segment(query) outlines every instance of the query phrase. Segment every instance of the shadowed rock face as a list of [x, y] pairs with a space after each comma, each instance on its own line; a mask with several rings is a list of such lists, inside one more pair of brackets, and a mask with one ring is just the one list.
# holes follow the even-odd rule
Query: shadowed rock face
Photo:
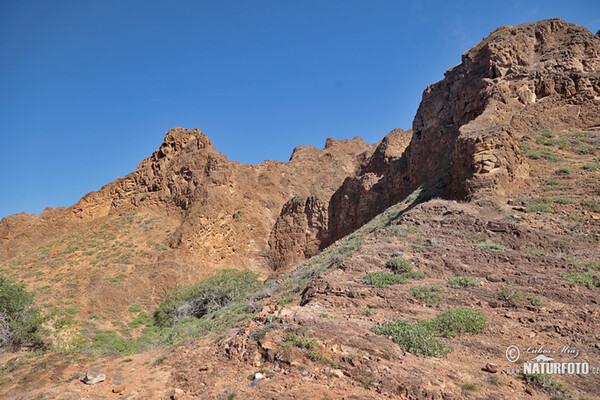
[[169, 246], [186, 254], [186, 260], [195, 264], [247, 266], [258, 269], [281, 269], [317, 252], [360, 226], [419, 187], [427, 184], [432, 194], [454, 199], [475, 199], [488, 191], [507, 196], [529, 180], [529, 166], [518, 140], [528, 132], [550, 127], [585, 129], [600, 125], [600, 39], [584, 28], [555, 19], [500, 28], [462, 55], [462, 63], [446, 71], [444, 79], [426, 88], [410, 131], [393, 130], [375, 147], [358, 138], [340, 141], [328, 139], [322, 151], [306, 145], [296, 148], [288, 162], [266, 161], [257, 165], [244, 165], [230, 160], [215, 150], [209, 138], [198, 130], [175, 128], [166, 133], [164, 143], [133, 172], [84, 197], [70, 208], [44, 211], [40, 216], [18, 215], [5, 218], [0, 223], [0, 255], [8, 257], [43, 242], [49, 236], [61, 235], [98, 218], [143, 210], [165, 215], [179, 222]]

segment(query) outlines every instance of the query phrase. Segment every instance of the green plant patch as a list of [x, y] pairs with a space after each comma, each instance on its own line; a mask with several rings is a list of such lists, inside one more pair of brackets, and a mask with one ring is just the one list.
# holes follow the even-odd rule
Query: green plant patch
[[524, 302], [534, 306], [538, 306], [542, 305], [542, 301], [539, 297], [528, 294], [518, 289], [512, 287], [508, 285], [506, 285], [499, 289], [497, 296], [498, 299], [505, 302], [508, 305], [514, 307], [518, 307]]
[[403, 276], [385, 272], [374, 272], [368, 274], [363, 277], [363, 282], [372, 286], [376, 288], [386, 288], [391, 285], [407, 283], [407, 278]]
[[600, 287], [600, 274], [592, 272], [578, 272], [574, 271], [567, 274], [563, 275], [563, 278], [571, 282], [576, 283], [583, 284], [590, 287]]
[[480, 286], [480, 283], [475, 279], [468, 277], [462, 276], [458, 276], [460, 277], [455, 277], [448, 280], [447, 285], [448, 287], [457, 289], [461, 288], [476, 287]]
[[423, 285], [421, 286], [415, 286], [410, 289], [411, 296], [415, 298], [426, 302], [427, 304], [431, 305], [440, 304], [440, 298], [439, 294], [444, 290], [436, 285]]
[[401, 257], [396, 257], [387, 259], [386, 266], [392, 270], [397, 273], [401, 273], [410, 272], [413, 267], [411, 262], [407, 258]]
[[491, 242], [485, 242], [478, 244], [475, 248], [478, 250], [482, 251], [495, 252], [503, 252], [507, 250], [504, 246]]

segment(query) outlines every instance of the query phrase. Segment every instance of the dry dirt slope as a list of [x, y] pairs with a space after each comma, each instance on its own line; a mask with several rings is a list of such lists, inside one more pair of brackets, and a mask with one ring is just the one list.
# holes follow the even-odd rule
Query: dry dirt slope
[[[168, 398], [178, 388], [193, 398], [266, 398], [598, 398], [598, 375], [539, 377], [505, 373], [516, 366], [505, 359], [505, 347], [529, 348], [578, 349], [578, 359], [600, 367], [598, 289], [600, 106], [600, 39], [585, 29], [557, 19], [499, 29], [463, 55], [462, 63], [446, 72], [446, 78], [426, 89], [411, 132], [392, 131], [376, 148], [359, 141], [329, 142], [324, 151], [298, 148], [290, 162], [240, 166], [213, 152], [209, 140], [198, 132], [173, 130], [155, 155], [141, 163], [138, 171], [88, 196], [69, 210], [49, 211], [40, 217], [16, 216], [2, 222], [3, 272], [27, 283], [52, 317], [52, 343], [58, 352], [6, 354], [0, 389], [6, 398], [113, 398], [112, 388], [125, 383], [123, 398]], [[144, 312], [153, 310], [171, 284], [197, 279], [211, 264], [202, 260], [232, 262], [265, 271], [310, 256], [331, 243], [326, 250], [266, 283], [261, 296], [249, 299], [248, 308], [231, 310], [204, 318], [199, 330], [210, 335], [177, 348], [130, 355], [133, 347], [98, 347], [104, 337], [121, 344], [119, 336], [106, 336], [107, 329], [129, 338], [138, 337], [147, 321]], [[465, 329], [441, 330], [440, 323], [458, 308], [474, 309], [457, 320], [475, 316]], [[324, 190], [303, 159], [328, 165], [335, 173]], [[253, 197], [238, 186], [250, 180], [278, 189], [271, 198]], [[101, 369], [109, 375], [105, 383], [86, 387], [75, 379], [89, 368]], [[249, 195], [262, 216], [262, 228], [251, 232], [244, 207]], [[70, 232], [62, 238], [42, 245], [35, 232], [41, 227], [49, 232]], [[260, 248], [237, 255], [238, 240], [259, 240]], [[422, 343], [406, 342], [401, 329], [421, 329]], [[381, 336], [377, 327], [397, 320], [411, 324], [428, 319], [418, 325], [398, 324]], [[226, 328], [234, 320], [241, 321], [234, 330], [208, 329], [203, 323]], [[89, 348], [120, 353], [111, 357], [100, 357]], [[290, 178], [293, 171], [308, 176], [302, 183]], [[197, 247], [207, 238], [214, 238], [209, 249]], [[248, 380], [260, 370], [266, 380]], [[402, 271], [386, 265], [394, 257]], [[437, 352], [437, 356], [417, 356], [420, 351]], [[224, 200], [226, 208], [210, 208]], [[449, 279], [466, 276], [457, 284]], [[552, 357], [566, 360], [560, 351]]]

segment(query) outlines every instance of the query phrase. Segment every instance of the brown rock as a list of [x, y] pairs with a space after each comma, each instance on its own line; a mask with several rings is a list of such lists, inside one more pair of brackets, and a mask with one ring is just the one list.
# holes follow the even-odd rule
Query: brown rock
[[121, 393], [126, 390], [126, 385], [124, 384], [120, 384], [120, 385], [113, 387], [112, 390], [113, 393]]
[[498, 366], [495, 364], [491, 363], [487, 363], [485, 367], [484, 366], [484, 370], [491, 373], [494, 373], [498, 372]]

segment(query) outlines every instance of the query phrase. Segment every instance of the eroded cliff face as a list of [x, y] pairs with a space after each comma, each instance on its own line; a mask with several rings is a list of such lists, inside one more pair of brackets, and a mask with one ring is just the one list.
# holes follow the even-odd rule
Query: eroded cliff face
[[[149, 157], [140, 163], [137, 170], [108, 184], [96, 192], [89, 193], [69, 209], [47, 210], [39, 216], [22, 214], [5, 218], [0, 223], [0, 254], [9, 257], [16, 252], [37, 246], [51, 238], [97, 220], [130, 213], [149, 212], [173, 220], [178, 226], [171, 235], [170, 247], [178, 252], [183, 261], [209, 268], [224, 266], [250, 267], [259, 270], [271, 271], [273, 258], [280, 257], [269, 248], [270, 233], [285, 203], [294, 196], [326, 202], [347, 176], [354, 175], [360, 164], [373, 152], [373, 147], [358, 138], [343, 140], [328, 139], [323, 151], [307, 145], [296, 148], [288, 162], [268, 161], [255, 165], [245, 165], [228, 159], [216, 150], [208, 137], [197, 129], [176, 128], [167, 132], [163, 144]], [[318, 246], [309, 244], [304, 245], [317, 250]]]
[[526, 134], [544, 129], [590, 129], [600, 126], [600, 39], [584, 28], [555, 18], [525, 25], [501, 27], [462, 55], [462, 63], [446, 71], [444, 79], [427, 87], [414, 120], [410, 143], [400, 156], [381, 158], [377, 150], [356, 176], [348, 178], [333, 196], [328, 207], [329, 214], [327, 232], [322, 234], [326, 245], [344, 236], [420, 187], [427, 186], [432, 195], [456, 199], [476, 199], [487, 193], [503, 196], [514, 194], [530, 179], [530, 167], [519, 141]]

